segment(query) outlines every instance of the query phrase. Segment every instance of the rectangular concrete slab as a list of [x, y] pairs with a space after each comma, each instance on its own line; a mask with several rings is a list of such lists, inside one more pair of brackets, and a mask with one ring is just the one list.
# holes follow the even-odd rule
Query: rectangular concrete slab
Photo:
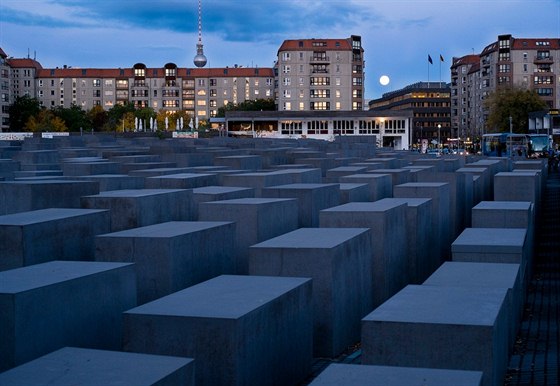
[[83, 208], [98, 209], [106, 209], [110, 210], [112, 232], [171, 221], [184, 221], [192, 219], [192, 190], [188, 189], [133, 189], [129, 190], [106, 191], [94, 196], [85, 196], [81, 198], [81, 204]]
[[311, 279], [303, 278], [247, 276], [229, 276], [225, 275], [204, 282], [130, 310], [124, 313], [125, 334], [123, 348], [128, 351], [195, 358], [196, 385], [296, 385], [310, 372], [312, 356], [312, 316]]
[[370, 230], [366, 228], [299, 228], [299, 229], [249, 247], [249, 275], [304, 277], [313, 278], [314, 349], [315, 356], [328, 357], [336, 357], [349, 346], [359, 341], [360, 335], [360, 319], [372, 309], [372, 299], [367, 295], [372, 293], [372, 279], [370, 274], [372, 270]]
[[200, 203], [199, 208], [199, 221], [231, 221], [236, 223], [236, 274], [248, 274], [248, 248], [252, 245], [294, 230], [298, 228], [298, 209], [296, 199], [264, 198], [244, 198], [238, 199]]
[[111, 385], [161, 386], [168, 385], [177, 385], [194, 386], [194, 361], [190, 358], [119, 352], [117, 351], [98, 350], [70, 347], [65, 347], [0, 374], [0, 383], [4, 386], [41, 385], [62, 386], [75, 385], [88, 386]]
[[332, 363], [309, 384], [311, 386], [334, 386], [349, 385], [372, 386], [396, 386], [411, 385], [434, 386], [481, 386], [482, 382], [482, 371], [474, 371], [449, 370], [441, 369], [386, 366], [361, 365]]
[[93, 260], [95, 252], [94, 237], [100, 234], [107, 233], [110, 229], [110, 219], [108, 210], [61, 208], [51, 208], [0, 216], [0, 271], [56, 260]]
[[508, 358], [508, 340], [507, 316], [504, 305], [507, 301], [507, 288], [446, 287], [409, 285], [362, 320], [362, 364], [453, 369], [483, 372], [483, 385], [499, 386], [503, 384]]
[[95, 240], [95, 257], [97, 261], [134, 262], [137, 278], [138, 304], [145, 303], [222, 274], [233, 274], [235, 270], [234, 244], [235, 240], [235, 224], [231, 222], [167, 222], [98, 236]]
[[409, 283], [408, 270], [408, 262], [406, 236], [406, 204], [402, 202], [393, 202], [381, 200], [373, 202], [354, 202], [320, 211], [320, 227], [339, 228], [343, 227], [356, 228], [364, 227], [373, 230], [370, 234], [372, 248], [371, 261], [373, 285], [372, 292], [373, 306], [376, 307]]
[[54, 261], [0, 272], [0, 362], [0, 370], [4, 370], [24, 363], [67, 345], [114, 350], [120, 349], [122, 337], [122, 327], [121, 312], [136, 306], [136, 285], [133, 264], [118, 263]]

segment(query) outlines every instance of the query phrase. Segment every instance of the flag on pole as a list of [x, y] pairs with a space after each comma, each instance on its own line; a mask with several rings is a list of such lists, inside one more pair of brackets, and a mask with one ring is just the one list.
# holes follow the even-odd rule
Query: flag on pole
[[444, 62], [444, 59], [442, 55], [440, 53], [440, 61], [443, 62]]
[[428, 53], [428, 62], [431, 64], [433, 64], [433, 61], [430, 55]]

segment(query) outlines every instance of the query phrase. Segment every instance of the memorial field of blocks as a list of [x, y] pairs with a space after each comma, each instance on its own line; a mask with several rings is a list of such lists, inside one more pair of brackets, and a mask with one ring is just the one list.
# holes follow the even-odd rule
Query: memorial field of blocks
[[[90, 379], [100, 384], [191, 385], [304, 385], [375, 384], [398, 385], [420, 379], [430, 384], [501, 385], [520, 321], [532, 265], [535, 225], [547, 172], [545, 162], [474, 156], [434, 156], [375, 148], [374, 138], [342, 136], [334, 141], [218, 138], [208, 139], [168, 139], [88, 135], [6, 142], [0, 145], [0, 385], [44, 382], [54, 385], [81, 384]], [[332, 364], [312, 380], [314, 360], [334, 361], [357, 347], [358, 355], [354, 364]]]

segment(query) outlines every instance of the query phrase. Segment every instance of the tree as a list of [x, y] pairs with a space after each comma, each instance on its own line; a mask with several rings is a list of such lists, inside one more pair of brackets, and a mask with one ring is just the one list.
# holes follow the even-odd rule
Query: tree
[[96, 131], [102, 131], [106, 129], [106, 125], [108, 121], [108, 115], [101, 105], [96, 105], [87, 112], [87, 116], [91, 122], [92, 128]]
[[276, 107], [275, 103], [273, 99], [257, 99], [255, 100], [247, 100], [240, 103], [236, 105], [230, 102], [224, 106], [220, 107], [217, 112], [216, 117], [225, 117], [225, 112], [230, 111], [275, 111]]
[[37, 115], [41, 110], [41, 106], [39, 100], [26, 95], [22, 97], [16, 97], [13, 104], [8, 107], [8, 113], [10, 117], [10, 121], [9, 130], [13, 132], [17, 132], [24, 131], [27, 123], [30, 117]]
[[70, 108], [66, 108], [59, 106], [53, 109], [52, 110], [55, 116], [59, 117], [65, 124], [69, 131], [74, 132], [79, 132], [81, 128], [85, 130], [91, 127], [91, 122], [88, 117], [85, 111], [80, 107], [76, 105], [72, 105]]
[[528, 133], [528, 112], [547, 110], [548, 106], [538, 95], [535, 91], [515, 87], [513, 88], [500, 88], [490, 94], [488, 98], [485, 102], [485, 106], [489, 111], [487, 122], [488, 132], [508, 132], [510, 129], [510, 116], [514, 133]]
[[[107, 112], [108, 118], [106, 125], [110, 131], [123, 131], [123, 126], [125, 131], [130, 131], [134, 129], [134, 116], [135, 108], [133, 103], [128, 102], [124, 104], [116, 104]], [[130, 124], [130, 115], [132, 115], [132, 124]], [[124, 126], [122, 125], [124, 120]]]
[[41, 132], [63, 132], [68, 130], [68, 129], [64, 122], [60, 117], [56, 116], [52, 110], [43, 109], [39, 113], [35, 115], [30, 117], [26, 123], [25, 128], [26, 131]]

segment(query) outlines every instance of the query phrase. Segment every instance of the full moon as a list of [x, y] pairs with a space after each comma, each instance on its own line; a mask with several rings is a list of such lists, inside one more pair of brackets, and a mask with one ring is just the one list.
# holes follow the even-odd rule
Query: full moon
[[390, 78], [386, 75], [384, 75], [379, 78], [379, 80], [380, 84], [384, 86], [388, 85], [390, 81]]

